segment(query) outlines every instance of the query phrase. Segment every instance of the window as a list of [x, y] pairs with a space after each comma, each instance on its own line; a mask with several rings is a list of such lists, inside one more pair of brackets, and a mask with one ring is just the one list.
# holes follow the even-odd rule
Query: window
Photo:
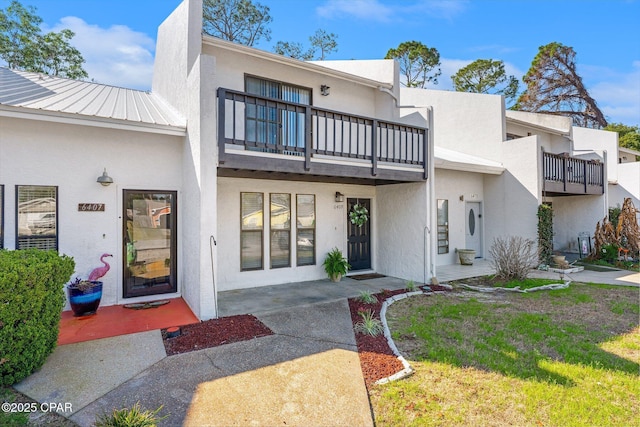
[[442, 199], [437, 199], [437, 228], [438, 254], [444, 254], [449, 253], [449, 238], [448, 215], [448, 200]]
[[[281, 145], [294, 148], [304, 148], [305, 136], [305, 114], [299, 111], [285, 111], [282, 105], [278, 106], [274, 103], [267, 104], [263, 101], [255, 104], [246, 103], [246, 137], [247, 141], [270, 145]], [[287, 84], [267, 80], [247, 75], [245, 84], [247, 93], [260, 96], [299, 104], [310, 105], [311, 99], [311, 90]]]
[[4, 227], [3, 229], [4, 223], [4, 186], [0, 184], [0, 249], [4, 249]]
[[291, 216], [291, 194], [270, 194], [270, 252], [271, 268], [290, 267]]
[[263, 193], [241, 193], [241, 271], [258, 270], [263, 269]]
[[17, 209], [16, 232], [16, 249], [22, 249], [35, 248], [45, 250], [53, 249], [57, 251], [58, 247], [57, 196], [57, 187], [53, 186], [16, 186], [16, 203]]
[[315, 195], [297, 195], [297, 205], [296, 210], [297, 216], [296, 220], [297, 226], [297, 266], [315, 265], [315, 228], [316, 224], [315, 217]]

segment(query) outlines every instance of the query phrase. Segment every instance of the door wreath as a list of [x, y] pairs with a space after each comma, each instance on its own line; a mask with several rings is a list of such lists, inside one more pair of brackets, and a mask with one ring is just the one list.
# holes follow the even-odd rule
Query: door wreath
[[352, 209], [352, 210], [349, 214], [349, 218], [351, 223], [359, 227], [361, 227], [367, 222], [369, 218], [368, 214], [369, 214], [368, 210], [363, 206], [359, 204], [355, 204]]

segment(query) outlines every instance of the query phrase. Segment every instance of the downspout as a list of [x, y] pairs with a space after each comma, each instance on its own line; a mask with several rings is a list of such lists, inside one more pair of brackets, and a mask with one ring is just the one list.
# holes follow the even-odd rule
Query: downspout
[[211, 265], [212, 279], [213, 295], [215, 315], [215, 319], [219, 318], [218, 306], [218, 302], [217, 287], [215, 281], [214, 257], [213, 246], [217, 246], [217, 242], [212, 234], [210, 237], [210, 249]]
[[608, 175], [607, 154], [608, 156], [607, 150], [603, 150], [603, 164], [604, 162], [603, 171], [603, 182], [604, 204], [604, 216], [602, 217], [608, 218], [609, 212], [609, 206]]
[[[427, 218], [429, 230], [437, 230], [437, 224], [434, 226], [436, 218], [435, 181], [434, 141], [433, 118], [433, 106], [427, 106], [428, 133], [428, 145], [429, 153], [428, 157], [429, 161], [428, 168], [428, 181], [427, 185], [428, 189]], [[431, 278], [436, 278], [436, 273], [435, 255], [436, 253], [436, 243], [437, 243], [433, 237], [433, 233], [429, 232], [429, 237], [430, 249], [429, 260]]]

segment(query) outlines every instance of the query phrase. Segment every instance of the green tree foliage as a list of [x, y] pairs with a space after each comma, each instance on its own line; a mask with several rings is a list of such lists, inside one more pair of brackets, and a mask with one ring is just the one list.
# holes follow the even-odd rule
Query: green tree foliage
[[507, 100], [511, 101], [515, 100], [519, 87], [519, 83], [515, 75], [507, 76], [505, 70], [503, 61], [499, 60], [495, 61], [491, 59], [479, 59], [458, 70], [452, 77], [454, 87], [456, 91], [488, 94], [488, 93], [504, 95]]
[[619, 146], [624, 147], [638, 151], [640, 151], [640, 128], [637, 126], [631, 126], [625, 125], [621, 123], [611, 123], [604, 127], [604, 130], [610, 131], [617, 132], [619, 136]]
[[268, 7], [258, 3], [254, 3], [250, 0], [203, 0], [203, 31], [212, 36], [251, 47], [263, 38], [268, 42], [271, 38], [271, 30], [267, 27], [272, 21]]
[[[314, 59], [319, 60], [325, 60], [330, 53], [337, 51], [337, 35], [333, 33], [328, 33], [321, 29], [317, 29], [315, 34], [309, 37], [311, 47], [305, 51], [302, 44], [297, 42], [290, 42], [278, 41], [274, 48], [274, 52], [281, 55], [301, 60], [310, 60]], [[319, 51], [318, 55], [315, 54]]]
[[589, 94], [576, 70], [575, 58], [576, 54], [572, 47], [562, 45], [561, 43], [554, 42], [540, 47], [538, 52], [523, 80], [527, 86], [525, 91], [521, 94], [514, 108], [523, 111], [560, 115], [571, 117], [574, 123], [579, 126], [601, 128], [607, 125], [606, 119], [594, 100]]
[[39, 26], [42, 22], [34, 7], [24, 7], [18, 0], [13, 0], [7, 8], [0, 11], [0, 58], [7, 62], [9, 68], [49, 74], [51, 75], [76, 79], [87, 78], [88, 74], [83, 68], [84, 59], [79, 51], [69, 43], [75, 34], [70, 29], [65, 29], [60, 32], [50, 32], [46, 34], [42, 34]]
[[401, 74], [406, 78], [406, 82], [401, 82], [408, 87], [416, 87], [423, 88], [428, 83], [438, 84], [437, 79], [441, 74], [440, 65], [440, 53], [434, 48], [430, 48], [420, 42], [414, 41], [408, 41], [402, 43], [396, 48], [389, 49], [384, 59], [394, 59], [399, 62]]

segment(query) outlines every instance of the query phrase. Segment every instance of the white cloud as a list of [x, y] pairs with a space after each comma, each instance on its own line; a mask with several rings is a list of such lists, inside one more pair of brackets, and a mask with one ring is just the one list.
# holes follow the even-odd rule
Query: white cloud
[[[621, 122], [628, 125], [640, 125], [640, 61], [635, 61], [632, 63], [633, 69], [627, 73], [622, 73], [611, 70], [602, 70], [602, 79], [592, 84], [586, 85], [591, 96], [595, 99], [603, 113], [609, 122]], [[579, 67], [582, 69], [587, 67]]]
[[155, 41], [146, 34], [134, 31], [127, 26], [119, 25], [114, 25], [108, 28], [102, 28], [96, 25], [92, 25], [77, 17], [70, 16], [62, 18], [53, 28], [44, 28], [43, 31], [59, 31], [65, 28], [72, 30], [76, 34], [71, 42], [82, 54], [86, 62], [84, 66], [90, 78], [99, 83], [130, 88], [148, 90], [151, 86], [153, 67]]
[[317, 7], [316, 11], [319, 16], [326, 18], [342, 18], [346, 15], [364, 20], [382, 22], [387, 22], [392, 20], [394, 14], [393, 9], [384, 5], [377, 0], [328, 0], [325, 5]]
[[362, 20], [386, 23], [401, 20], [411, 20], [417, 15], [425, 14], [440, 19], [450, 19], [465, 10], [469, 0], [416, 0], [412, 3], [403, 3], [400, 5], [391, 1], [388, 5], [379, 0], [327, 0], [325, 4], [316, 8], [316, 13], [320, 16], [326, 18], [337, 19], [347, 17], [351, 17]]

